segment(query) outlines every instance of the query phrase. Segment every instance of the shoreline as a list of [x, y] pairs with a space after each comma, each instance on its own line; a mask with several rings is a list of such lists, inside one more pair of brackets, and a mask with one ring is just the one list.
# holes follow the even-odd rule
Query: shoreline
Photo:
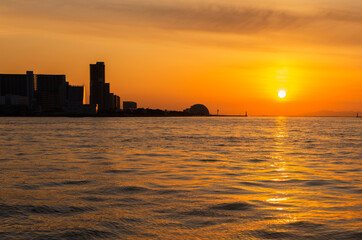
[[159, 118], [180, 117], [235, 117], [240, 118], [255, 117], [264, 118], [277, 117], [300, 118], [322, 118], [320, 117], [327, 118], [360, 118], [362, 117], [350, 116], [296, 116], [274, 115], [255, 115], [251, 116], [239, 115], [132, 115], [126, 114], [128, 115], [118, 114], [97, 114], [83, 115], [61, 114], [42, 114], [38, 115], [32, 114], [34, 115], [0, 115], [0, 118], [11, 117], [17, 117], [32, 118], [37, 117], [41, 118], [45, 117], [55, 117], [78, 118], [142, 118], [155, 117]]
[[104, 118], [109, 117], [107, 118], [114, 117], [125, 118], [136, 117], [134, 118], [143, 117], [166, 117], [164, 118], [171, 117], [247, 117], [249, 116], [241, 115], [132, 115], [126, 114], [128, 115], [116, 114], [106, 114], [86, 115], [82, 115], [62, 114], [42, 114], [40, 115], [0, 115], [0, 119], [2, 117], [27, 117], [31, 118], [36, 117], [59, 117], [80, 118], [86, 117], [99, 118]]

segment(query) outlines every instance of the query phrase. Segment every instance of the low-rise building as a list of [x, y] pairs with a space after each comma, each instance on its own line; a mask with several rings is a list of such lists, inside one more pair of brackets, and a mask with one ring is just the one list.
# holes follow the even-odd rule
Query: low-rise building
[[137, 109], [137, 103], [132, 101], [124, 101], [123, 104], [123, 110], [133, 110]]

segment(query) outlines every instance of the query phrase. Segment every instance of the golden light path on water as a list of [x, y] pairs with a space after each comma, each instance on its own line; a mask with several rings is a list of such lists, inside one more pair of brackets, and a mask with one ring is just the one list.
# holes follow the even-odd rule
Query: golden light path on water
[[361, 232], [360, 214], [361, 178], [360, 148], [361, 144], [361, 122], [355, 118], [220, 118], [213, 118], [56, 118], [0, 118], [1, 137], [0, 164], [2, 171], [0, 178], [0, 211], [1, 237], [7, 238], [63, 239], [70, 238], [175, 239], [195, 238], [230, 239], [359, 239]]

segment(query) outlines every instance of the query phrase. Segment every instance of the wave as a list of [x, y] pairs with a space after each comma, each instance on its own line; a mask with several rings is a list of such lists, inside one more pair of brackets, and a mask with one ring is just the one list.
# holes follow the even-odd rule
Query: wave
[[236, 202], [232, 203], [223, 203], [215, 205], [210, 207], [210, 209], [220, 210], [231, 211], [245, 211], [253, 209], [255, 206], [251, 204], [244, 202]]

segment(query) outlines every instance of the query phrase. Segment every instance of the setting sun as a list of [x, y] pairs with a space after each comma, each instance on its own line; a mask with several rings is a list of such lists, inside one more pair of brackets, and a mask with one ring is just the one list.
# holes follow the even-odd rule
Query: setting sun
[[279, 98], [285, 98], [286, 96], [286, 91], [284, 90], [279, 90], [278, 93]]

